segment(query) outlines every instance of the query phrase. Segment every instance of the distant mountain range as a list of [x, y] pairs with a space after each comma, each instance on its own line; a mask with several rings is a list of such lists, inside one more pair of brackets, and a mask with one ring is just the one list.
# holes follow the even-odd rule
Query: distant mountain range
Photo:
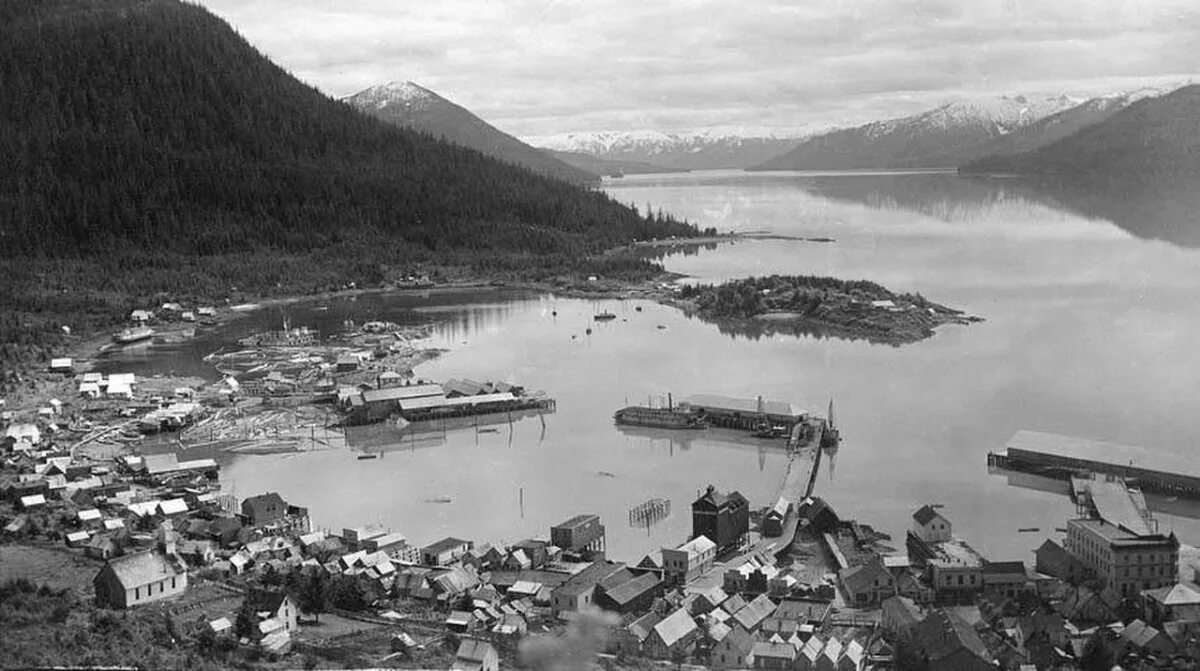
[[751, 167], [788, 151], [801, 141], [802, 137], [754, 137], [711, 132], [695, 133], [675, 133], [652, 131], [612, 132], [580, 133], [530, 138], [532, 144], [554, 152], [562, 158], [562, 152], [582, 154], [603, 160], [647, 164], [666, 170], [738, 169]]
[[401, 81], [371, 87], [342, 99], [367, 114], [397, 126], [408, 128], [476, 150], [493, 157], [543, 174], [576, 183], [596, 182], [600, 178], [597, 172], [578, 167], [539, 150], [492, 126], [468, 110], [413, 82]]
[[1076, 106], [1080, 101], [1064, 96], [1037, 98], [1017, 96], [945, 104], [923, 113], [903, 118], [874, 122], [852, 128], [836, 130], [806, 139], [790, 151], [752, 168], [758, 170], [820, 170], [952, 167], [987, 154], [984, 148], [1046, 117]]
[[581, 152], [561, 151], [548, 149], [541, 150], [568, 164], [585, 171], [603, 176], [610, 176], [628, 174], [640, 174], [659, 173], [673, 170], [643, 162], [600, 158]]
[[962, 172], [998, 172], [1070, 178], [1091, 177], [1130, 179], [1147, 179], [1194, 180], [1200, 173], [1200, 85], [1189, 85], [1159, 97], [1143, 98], [1108, 114], [1097, 122], [1050, 142], [1019, 153], [991, 156], [969, 163], [962, 168]]

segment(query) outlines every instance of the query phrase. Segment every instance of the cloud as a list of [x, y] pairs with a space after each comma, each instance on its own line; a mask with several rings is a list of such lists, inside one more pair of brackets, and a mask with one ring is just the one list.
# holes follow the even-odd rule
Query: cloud
[[954, 98], [985, 93], [1036, 93], [1064, 88], [1080, 92], [1104, 91], [1107, 85], [1200, 74], [1200, 7], [1189, 0], [904, 0], [757, 0], [749, 2], [691, 1], [455, 0], [443, 3], [397, 3], [381, 0], [334, 3], [324, 0], [200, 0], [286, 69], [331, 95], [341, 96], [384, 81], [409, 78], [467, 107], [507, 131], [524, 136], [611, 129], [683, 130], [716, 125], [791, 128], [856, 123], [915, 112]]

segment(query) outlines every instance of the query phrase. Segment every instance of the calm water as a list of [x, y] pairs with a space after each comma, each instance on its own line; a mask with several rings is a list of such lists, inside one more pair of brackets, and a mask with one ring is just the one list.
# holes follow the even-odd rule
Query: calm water
[[[957, 531], [993, 559], [1031, 559], [1031, 551], [1075, 512], [1072, 504], [1049, 486], [987, 473], [985, 455], [1022, 427], [1190, 453], [1200, 425], [1194, 391], [1200, 384], [1200, 362], [1192, 343], [1200, 321], [1200, 251], [1187, 247], [1192, 222], [1176, 209], [1147, 229], [1129, 225], [1127, 203], [1107, 219], [1094, 198], [1087, 204], [1009, 181], [972, 181], [949, 175], [840, 175], [696, 173], [686, 175], [631, 177], [605, 183], [613, 197], [641, 206], [650, 205], [722, 230], [766, 230], [785, 235], [834, 238], [837, 242], [749, 241], [667, 258], [668, 268], [705, 282], [766, 273], [822, 274], [875, 280], [895, 290], [914, 291], [988, 319], [979, 325], [943, 328], [933, 339], [900, 348], [784, 335], [754, 340], [722, 333], [714, 326], [651, 303], [571, 300], [512, 293], [410, 295], [289, 308], [290, 321], [331, 329], [345, 317], [434, 324], [431, 344], [450, 352], [418, 370], [420, 377], [507, 380], [550, 392], [559, 402], [554, 415], [402, 433], [375, 427], [350, 436], [356, 450], [382, 451], [384, 458], [360, 462], [348, 451], [228, 458], [223, 478], [241, 497], [270, 489], [311, 507], [318, 527], [380, 522], [422, 544], [448, 534], [499, 542], [548, 533], [548, 526], [580, 511], [599, 512], [608, 526], [610, 555], [625, 559], [681, 539], [689, 529], [688, 504], [705, 484], [741, 489], [757, 507], [770, 504], [785, 457], [767, 443], [715, 431], [687, 435], [618, 429], [610, 417], [624, 403], [704, 392], [786, 399], [822, 411], [832, 396], [845, 442], [818, 482], [818, 491], [843, 515], [891, 532], [900, 546], [911, 512], [925, 502], [942, 502]], [[196, 357], [254, 328], [278, 327], [283, 313], [265, 310], [182, 348], [115, 365], [204, 372]], [[627, 509], [657, 495], [671, 500], [676, 514], [648, 531], [627, 525]], [[1161, 513], [1162, 527], [1176, 530], [1185, 542], [1200, 542], [1200, 522]], [[598, 326], [590, 317], [605, 308], [621, 318]], [[1018, 533], [1020, 527], [1040, 527], [1041, 533]]]

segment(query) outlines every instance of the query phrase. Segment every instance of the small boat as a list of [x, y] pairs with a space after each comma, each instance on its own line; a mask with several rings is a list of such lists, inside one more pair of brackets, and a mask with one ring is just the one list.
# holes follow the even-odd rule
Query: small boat
[[606, 311], [594, 315], [594, 321], [609, 321], [614, 319], [618, 316], [610, 312]]
[[364, 454], [357, 455], [357, 459], [360, 460], [376, 459], [379, 455], [372, 453], [366, 453]]
[[427, 503], [450, 503], [454, 500], [448, 496], [440, 496], [427, 499], [426, 500]]
[[644, 309], [640, 306], [635, 306], [635, 311], [638, 312], [642, 312], [642, 309]]
[[592, 330], [591, 328], [587, 328], [585, 331], [586, 336], [587, 335], [591, 335], [592, 334]]
[[153, 337], [156, 333], [149, 327], [142, 326], [124, 329], [113, 336], [114, 340], [119, 344], [128, 344], [148, 339]]
[[1020, 534], [1021, 533], [1039, 532], [1041, 528], [1035, 527], [1025, 527], [1017, 529]]

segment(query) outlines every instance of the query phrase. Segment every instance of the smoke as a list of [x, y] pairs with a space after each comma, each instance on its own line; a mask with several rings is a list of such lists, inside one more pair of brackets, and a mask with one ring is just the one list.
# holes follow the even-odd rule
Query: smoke
[[596, 609], [580, 611], [561, 635], [538, 635], [525, 638], [520, 644], [519, 653], [522, 667], [537, 671], [583, 671], [591, 668], [597, 655], [604, 647], [610, 628], [620, 622], [616, 616]]

